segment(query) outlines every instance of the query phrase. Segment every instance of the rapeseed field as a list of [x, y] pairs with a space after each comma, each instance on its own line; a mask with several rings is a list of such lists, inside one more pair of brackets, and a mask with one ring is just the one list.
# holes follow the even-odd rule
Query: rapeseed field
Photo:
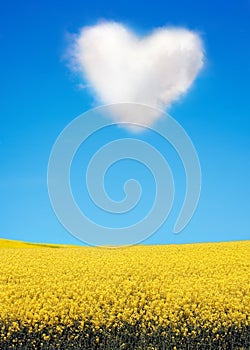
[[250, 241], [236, 242], [175, 245], [138, 246], [116, 249], [81, 247], [64, 247], [56, 248], [46, 247], [12, 248], [0, 249], [0, 349], [95, 349], [126, 350], [143, 349], [150, 350], [163, 349], [250, 349], [249, 320], [250, 302], [249, 269]]

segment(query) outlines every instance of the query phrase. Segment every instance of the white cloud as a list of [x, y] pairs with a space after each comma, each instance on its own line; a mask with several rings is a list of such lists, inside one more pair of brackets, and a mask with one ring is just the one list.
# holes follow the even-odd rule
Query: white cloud
[[[204, 59], [204, 52], [202, 42], [198, 34], [183, 28], [159, 28], [150, 35], [142, 38], [137, 36], [123, 25], [113, 22], [105, 22], [92, 26], [82, 28], [79, 34], [74, 37], [70, 52], [71, 66], [76, 68], [82, 73], [87, 84], [91, 86], [99, 102], [106, 104], [121, 102], [132, 102], [145, 104], [160, 109], [166, 109], [189, 89], [203, 65]], [[134, 114], [124, 112], [120, 113], [118, 109], [112, 116], [116, 121], [143, 122], [149, 125], [161, 116], [160, 112], [151, 113], [148, 115]]]

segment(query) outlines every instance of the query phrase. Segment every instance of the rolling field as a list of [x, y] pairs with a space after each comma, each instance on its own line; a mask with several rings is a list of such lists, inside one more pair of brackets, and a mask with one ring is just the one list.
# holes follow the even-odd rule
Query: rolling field
[[55, 248], [72, 247], [76, 247], [74, 246], [64, 245], [54, 244], [50, 244], [32, 243], [15, 240], [0, 239], [0, 249], [3, 248], [40, 248], [44, 247], [49, 248]]
[[119, 249], [109, 249], [82, 247], [69, 247], [54, 245], [34, 245], [26, 243], [0, 240], [0, 349], [96, 349], [125, 350], [144, 349], [150, 350], [163, 349], [250, 349], [249, 320], [250, 302], [249, 269], [250, 241], [220, 243], [150, 246], [137, 246]]

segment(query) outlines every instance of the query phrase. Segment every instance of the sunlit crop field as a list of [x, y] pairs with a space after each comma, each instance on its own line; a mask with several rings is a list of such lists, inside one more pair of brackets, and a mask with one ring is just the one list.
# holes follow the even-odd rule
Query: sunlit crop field
[[238, 242], [183, 245], [148, 246], [137, 246], [121, 249], [87, 248], [53, 248], [49, 247], [0, 249], [0, 349], [132, 349], [250, 349], [249, 322], [250, 301], [249, 286], [249, 269], [250, 241]]

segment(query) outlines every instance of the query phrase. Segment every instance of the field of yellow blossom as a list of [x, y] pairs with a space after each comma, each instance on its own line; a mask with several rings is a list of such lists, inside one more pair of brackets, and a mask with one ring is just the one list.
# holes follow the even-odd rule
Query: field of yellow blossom
[[249, 270], [250, 240], [241, 242], [214, 243], [175, 245], [137, 246], [118, 249], [110, 249], [85, 247], [29, 246], [29, 249], [19, 247], [3, 249], [0, 242], [0, 350], [19, 349], [82, 349], [125, 350], [218, 349], [250, 349], [249, 321], [250, 301]]

